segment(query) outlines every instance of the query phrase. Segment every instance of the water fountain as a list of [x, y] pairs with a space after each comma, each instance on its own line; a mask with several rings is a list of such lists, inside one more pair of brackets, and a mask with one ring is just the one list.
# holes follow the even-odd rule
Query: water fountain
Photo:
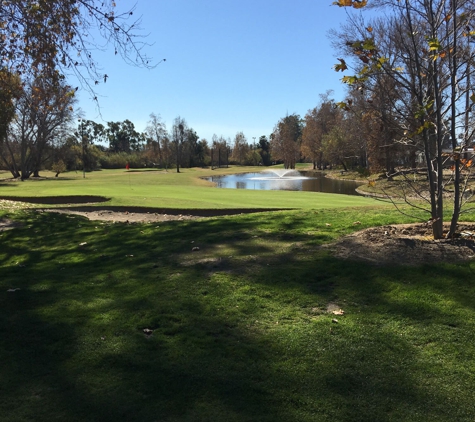
[[276, 190], [305, 191], [335, 193], [354, 195], [358, 194], [355, 190], [358, 185], [356, 182], [335, 180], [326, 178], [320, 174], [314, 174], [310, 177], [305, 176], [297, 170], [289, 169], [263, 169], [263, 171], [256, 173], [242, 173], [220, 176], [214, 176], [207, 179], [215, 183], [217, 187], [222, 188], [248, 189], [251, 190]]
[[304, 176], [298, 171], [294, 169], [266, 169], [257, 176], [251, 177], [250, 180], [273, 180], [277, 181], [282, 180], [301, 180], [308, 179], [308, 177]]

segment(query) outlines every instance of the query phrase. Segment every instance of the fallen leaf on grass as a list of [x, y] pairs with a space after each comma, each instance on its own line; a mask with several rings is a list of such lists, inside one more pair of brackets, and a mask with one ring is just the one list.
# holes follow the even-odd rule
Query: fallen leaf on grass
[[332, 314], [337, 315], [344, 315], [345, 312], [341, 309], [336, 310], [332, 311]]

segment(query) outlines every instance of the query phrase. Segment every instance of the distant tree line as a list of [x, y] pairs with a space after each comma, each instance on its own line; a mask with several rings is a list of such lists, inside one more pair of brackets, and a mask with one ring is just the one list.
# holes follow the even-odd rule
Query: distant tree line
[[0, 144], [0, 158], [1, 168], [9, 170], [13, 177], [25, 179], [38, 176], [41, 169], [49, 169], [58, 173], [77, 170], [91, 171], [100, 169], [125, 168], [127, 164], [134, 168], [155, 167], [168, 170], [201, 166], [214, 168], [230, 165], [269, 165], [283, 163], [286, 168], [294, 168], [297, 162], [311, 162], [316, 170], [340, 166], [344, 169], [355, 168], [371, 171], [389, 170], [404, 161], [414, 160], [415, 157], [399, 152], [397, 147], [380, 148], [380, 138], [375, 135], [375, 119], [363, 109], [354, 112], [359, 103], [356, 96], [351, 110], [342, 109], [330, 96], [330, 92], [321, 95], [320, 102], [302, 118], [296, 114], [287, 115], [279, 120], [270, 136], [262, 135], [251, 143], [241, 131], [232, 139], [214, 135], [211, 140], [201, 139], [195, 130], [180, 116], [176, 117], [169, 131], [159, 114], [151, 113], [144, 132], [139, 132], [130, 120], [108, 122], [104, 124], [78, 117], [73, 110], [75, 105], [74, 91], [64, 83], [48, 82], [47, 78], [38, 77], [24, 84], [17, 97], [12, 100], [13, 110], [11, 120], [4, 130], [3, 140]]
[[251, 143], [241, 130], [232, 139], [215, 135], [209, 140], [200, 138], [196, 131], [180, 116], [176, 117], [169, 131], [159, 114], [150, 114], [148, 124], [141, 134], [130, 120], [108, 122], [104, 124], [78, 117], [74, 110], [75, 103], [74, 90], [63, 82], [49, 79], [42, 74], [21, 83], [13, 76], [0, 72], [0, 78], [8, 79], [11, 87], [10, 103], [3, 103], [3, 114], [11, 114], [9, 122], [0, 126], [2, 142], [0, 142], [0, 167], [11, 172], [13, 177], [25, 179], [38, 176], [41, 169], [50, 169], [58, 173], [77, 170], [91, 171], [100, 169], [125, 168], [127, 164], [134, 168], [154, 167], [168, 170], [201, 166], [215, 168], [230, 165], [262, 165], [283, 164], [285, 168], [295, 168], [296, 163], [307, 162], [320, 170], [337, 166], [345, 170], [355, 169], [365, 174], [380, 172], [391, 173], [398, 167], [413, 167], [421, 158], [416, 149], [393, 141], [398, 133], [398, 119], [379, 104], [383, 100], [375, 95], [369, 98], [356, 89], [349, 89], [345, 102], [335, 102], [330, 91], [321, 95], [319, 103], [302, 117], [296, 114], [287, 115], [279, 120], [270, 136], [262, 135]]
[[[462, 136], [465, 148], [472, 142], [472, 101], [471, 76], [473, 72], [472, 31], [467, 29], [473, 22], [469, 1], [447, 3], [450, 10], [464, 12], [457, 20], [451, 20], [455, 13], [444, 14], [454, 28], [429, 42], [429, 54], [423, 47], [417, 49], [428, 57], [419, 58], [421, 70], [408, 74], [393, 69], [412, 69], [406, 62], [414, 54], [406, 40], [400, 37], [406, 29], [386, 31], [388, 27], [397, 28], [403, 21], [375, 22], [370, 25], [349, 24], [340, 32], [333, 32], [334, 43], [342, 57], [353, 58], [356, 75], [344, 78], [350, 88], [344, 101], [336, 102], [328, 92], [320, 96], [319, 104], [302, 117], [294, 113], [281, 118], [271, 133], [249, 140], [242, 131], [231, 138], [215, 135], [205, 140], [179, 115], [168, 130], [159, 114], [152, 113], [144, 133], [139, 132], [130, 120], [101, 123], [81, 118], [75, 112], [77, 88], [67, 85], [62, 69], [72, 69], [86, 85], [106, 82], [108, 75], [98, 73], [91, 51], [84, 49], [83, 39], [94, 21], [102, 30], [101, 34], [127, 59], [132, 56], [147, 68], [148, 60], [141, 52], [142, 44], [129, 37], [135, 22], [129, 22], [133, 9], [123, 14], [115, 14], [115, 2], [84, 1], [78, 10], [74, 2], [56, 1], [34, 3], [18, 1], [6, 2], [4, 14], [0, 13], [0, 32], [4, 41], [0, 46], [3, 59], [0, 65], [0, 167], [16, 178], [26, 179], [39, 176], [41, 170], [50, 169], [58, 175], [63, 171], [79, 170], [90, 171], [103, 168], [154, 167], [179, 170], [184, 167], [206, 166], [216, 168], [229, 165], [263, 165], [282, 164], [287, 168], [294, 168], [298, 162], [310, 162], [316, 170], [338, 166], [344, 169], [357, 169], [364, 173], [385, 172], [392, 175], [397, 167], [415, 167], [422, 159], [429, 163], [433, 148], [428, 140], [437, 138], [437, 150], [456, 148], [459, 143], [456, 137]], [[458, 62], [449, 66], [450, 49], [445, 49], [438, 38], [449, 44], [457, 37]], [[404, 10], [396, 0], [397, 15], [407, 20], [405, 26], [412, 25], [410, 4]], [[432, 95], [430, 77], [441, 74], [440, 98]], [[451, 99], [458, 105], [467, 107], [436, 107], [435, 100]], [[335, 2], [341, 6], [363, 7], [359, 2]], [[37, 23], [49, 21], [41, 34], [31, 30], [43, 26]], [[347, 64], [343, 58], [335, 70], [346, 70]], [[427, 43], [422, 39], [410, 39], [412, 46]], [[419, 86], [427, 87], [428, 93], [418, 92]], [[433, 71], [440, 62], [439, 74]], [[425, 63], [431, 64], [428, 69], [422, 68]], [[457, 124], [447, 125], [452, 118]], [[442, 7], [446, 2], [435, 2]]]

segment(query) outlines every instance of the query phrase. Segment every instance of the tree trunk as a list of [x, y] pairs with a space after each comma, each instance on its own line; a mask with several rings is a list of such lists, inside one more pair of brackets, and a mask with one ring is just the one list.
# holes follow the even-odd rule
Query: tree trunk
[[180, 167], [181, 153], [177, 140], [176, 151], [176, 167], [177, 173], [180, 173]]
[[[454, 164], [455, 168], [454, 175], [454, 188], [453, 211], [449, 231], [447, 235], [448, 238], [453, 238], [456, 231], [461, 209], [460, 190], [461, 176], [461, 171], [460, 160], [463, 156], [464, 148], [466, 146], [464, 141], [464, 145], [462, 145], [461, 154], [458, 156], [459, 160], [456, 160], [454, 155]], [[449, 52], [451, 55], [451, 61], [450, 61], [452, 69], [451, 80], [451, 116], [452, 122], [456, 122], [456, 102], [458, 83], [456, 76], [457, 61], [458, 51], [457, 38], [454, 36], [453, 43], [453, 49]], [[452, 8], [452, 13], [455, 13], [452, 18], [454, 35], [457, 31], [457, 25], [456, 2], [453, 0], [451, 4]], [[452, 140], [452, 149], [455, 150], [457, 146], [456, 135], [457, 137], [455, 124], [453, 123], [450, 128], [450, 132]], [[467, 75], [467, 83], [469, 87], [470, 82], [469, 73]], [[465, 123], [467, 126], [467, 112], [465, 115]], [[467, 90], [466, 100], [469, 101], [468, 94], [469, 90]], [[468, 64], [468, 72], [470, 72], [470, 67]], [[470, 105], [467, 109], [470, 110]]]

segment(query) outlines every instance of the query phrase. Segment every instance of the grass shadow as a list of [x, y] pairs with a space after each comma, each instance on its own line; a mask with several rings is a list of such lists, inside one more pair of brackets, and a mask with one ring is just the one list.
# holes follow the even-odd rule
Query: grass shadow
[[[474, 420], [475, 410], [471, 395], [474, 311], [470, 304], [474, 291], [470, 284], [471, 264], [408, 268], [404, 267], [379, 267], [334, 258], [319, 246], [352, 227], [336, 225], [336, 215], [293, 212], [224, 217], [205, 220], [136, 225], [91, 222], [83, 218], [43, 213], [27, 213], [16, 217], [24, 226], [3, 234], [0, 252], [2, 274], [0, 300], [0, 359], [10, 363], [1, 369], [1, 410], [5, 420], [137, 421], [148, 420], [173, 421], [203, 420], [228, 421], [316, 421]], [[326, 310], [329, 303], [336, 303], [346, 314], [336, 316]], [[147, 328], [153, 331], [150, 337], [142, 331]], [[22, 290], [6, 293], [11, 286]]]
[[111, 199], [102, 196], [86, 195], [71, 195], [69, 196], [57, 196], [35, 197], [4, 196], [0, 196], [0, 200], [6, 200], [24, 202], [35, 204], [69, 204], [92, 203], [98, 203], [107, 202]]

